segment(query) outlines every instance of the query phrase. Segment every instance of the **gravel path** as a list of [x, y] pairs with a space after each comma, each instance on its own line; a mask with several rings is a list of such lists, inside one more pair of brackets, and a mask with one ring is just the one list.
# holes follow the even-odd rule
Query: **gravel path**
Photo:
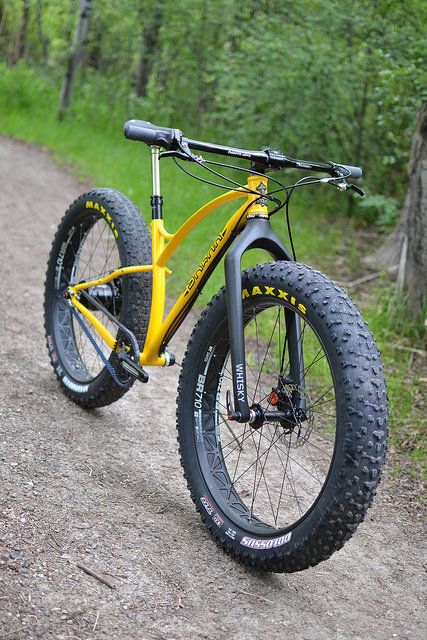
[[[327, 562], [299, 574], [281, 575], [263, 574], [245, 569], [223, 554], [209, 538], [191, 502], [180, 470], [175, 434], [175, 393], [178, 369], [152, 370], [149, 385], [135, 385], [125, 398], [108, 408], [87, 412], [74, 405], [61, 392], [48, 363], [42, 321], [42, 300], [45, 265], [53, 234], [64, 209], [85, 187], [54, 163], [47, 152], [7, 138], [0, 138], [0, 218], [1, 222], [0, 257], [2, 273], [0, 367], [0, 638], [85, 639], [215, 639], [221, 637], [239, 640], [256, 638], [329, 639], [411, 639], [427, 637], [423, 607], [426, 592], [423, 562], [423, 532], [418, 511], [407, 504], [397, 485], [384, 481], [375, 504], [353, 539]], [[181, 357], [194, 318], [194, 314], [174, 339], [173, 351]], [[102, 583], [79, 568], [78, 563], [103, 575], [111, 586]]]

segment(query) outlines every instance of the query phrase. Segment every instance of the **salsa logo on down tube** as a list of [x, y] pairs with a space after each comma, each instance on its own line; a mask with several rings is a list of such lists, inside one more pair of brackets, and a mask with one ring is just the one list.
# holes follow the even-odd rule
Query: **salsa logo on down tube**
[[184, 295], [188, 294], [196, 283], [199, 278], [203, 273], [207, 265], [210, 261], [213, 255], [222, 243], [227, 231], [225, 227], [217, 237], [207, 253], [197, 268], [194, 274], [188, 283]]

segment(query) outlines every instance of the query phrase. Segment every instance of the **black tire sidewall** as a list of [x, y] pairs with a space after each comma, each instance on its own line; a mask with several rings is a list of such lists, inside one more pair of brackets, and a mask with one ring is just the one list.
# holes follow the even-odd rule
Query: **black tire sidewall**
[[[226, 303], [224, 290], [218, 295], [205, 313], [193, 334], [180, 381], [180, 397], [178, 401], [178, 425], [181, 456], [186, 478], [197, 508], [212, 534], [223, 547], [248, 564], [263, 566], [276, 571], [293, 571], [312, 565], [327, 557], [349, 537], [363, 514], [350, 513], [354, 501], [352, 492], [345, 489], [353, 484], [356, 448], [361, 446], [360, 433], [346, 432], [346, 422], [355, 393], [349, 389], [365, 371], [355, 365], [348, 371], [343, 369], [343, 332], [331, 329], [329, 309], [333, 308], [334, 301], [339, 295], [352, 317], [348, 321], [353, 330], [357, 325], [366, 332], [366, 327], [358, 311], [339, 287], [322, 276], [313, 289], [323, 289], [325, 304], [322, 310], [300, 284], [303, 279], [313, 282], [313, 271], [303, 265], [291, 265], [284, 263], [283, 271], [287, 272], [286, 291], [297, 300], [295, 309], [298, 313], [298, 301], [306, 310], [305, 318], [320, 339], [328, 358], [335, 385], [337, 418], [338, 425], [334, 452], [328, 477], [318, 498], [302, 519], [276, 536], [252, 535], [227, 517], [202, 473], [198, 460], [192, 399], [194, 398], [199, 373], [203, 371], [206, 352], [221, 332], [226, 331]], [[276, 288], [281, 263], [266, 264], [261, 280], [257, 268], [243, 273], [243, 288], [263, 284]], [[351, 336], [347, 336], [346, 354], [357, 353], [357, 338], [352, 345]], [[342, 493], [347, 494], [349, 515], [344, 513], [346, 508]], [[332, 513], [333, 526], [328, 533], [328, 519]], [[365, 433], [364, 447], [371, 434]], [[370, 500], [365, 490], [362, 501]]]
[[[90, 217], [95, 217], [106, 221], [115, 237], [121, 265], [144, 264], [151, 262], [151, 250], [149, 234], [145, 224], [138, 210], [123, 194], [111, 189], [99, 189], [82, 194], [68, 209], [58, 228], [49, 257], [45, 286], [45, 326], [48, 350], [53, 368], [65, 392], [78, 403], [88, 406], [103, 406], [121, 397], [133, 384], [133, 379], [129, 379], [125, 388], [117, 386], [105, 366], [96, 378], [85, 383], [75, 380], [61, 357], [61, 348], [57, 341], [54, 317], [55, 298], [57, 294], [54, 282], [62, 250], [65, 256], [64, 245], [77, 227]], [[136, 336], [142, 349], [148, 325], [147, 313], [151, 300], [151, 278], [147, 288], [147, 274], [139, 274], [123, 278], [122, 293], [122, 307], [120, 319]], [[110, 353], [109, 360], [114, 367], [117, 363], [116, 353]], [[141, 302], [145, 312], [142, 320], [136, 309]]]

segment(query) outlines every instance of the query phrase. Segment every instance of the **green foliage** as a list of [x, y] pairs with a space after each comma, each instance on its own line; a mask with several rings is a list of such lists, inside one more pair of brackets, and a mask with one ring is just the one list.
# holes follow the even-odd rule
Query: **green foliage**
[[0, 76], [0, 93], [4, 109], [2, 117], [7, 117], [7, 113], [14, 112], [22, 113], [25, 112], [30, 113], [35, 109], [42, 107], [44, 112], [46, 111], [46, 89], [50, 84], [37, 72], [21, 63], [16, 68], [12, 69], [2, 66]]
[[362, 214], [364, 219], [370, 222], [376, 222], [378, 226], [384, 229], [389, 229], [393, 227], [397, 220], [399, 213], [398, 201], [394, 198], [385, 196], [381, 194], [370, 194], [358, 202], [358, 208], [362, 210]]
[[[427, 96], [424, 23], [427, 17], [426, 5], [419, 2], [353, 2], [351, 12], [345, 12], [345, 3], [330, 0], [326, 3], [302, 1], [291, 11], [288, 4], [277, 5], [277, 10], [258, 14], [239, 29], [244, 35], [233, 42], [232, 56], [226, 49], [219, 60], [224, 73], [220, 76], [214, 118], [217, 126], [224, 124], [232, 131], [235, 141], [262, 142], [284, 149], [291, 154], [364, 165], [367, 187], [386, 195], [401, 198], [403, 194], [409, 143], [416, 111]], [[388, 178], [386, 183], [382, 180], [386, 169]]]
[[[125, 0], [119, 3], [93, 3], [85, 61], [75, 89], [71, 116], [80, 124], [87, 118], [105, 119], [112, 130], [120, 117], [135, 116], [183, 129], [189, 136], [215, 136], [218, 141], [283, 149], [288, 155], [363, 165], [365, 172], [364, 185], [370, 193], [383, 195], [385, 201], [374, 200], [360, 208], [359, 214], [384, 226], [391, 224], [394, 216], [406, 190], [406, 165], [416, 110], [427, 97], [425, 35], [423, 27], [427, 22], [427, 4], [419, 0], [386, 0], [370, 1], [314, 0], [286, 3], [275, 0], [252, 0], [243, 4], [233, 0], [160, 0], [155, 4], [140, 0]], [[78, 0], [46, 0], [31, 3], [25, 55], [26, 63], [49, 77], [52, 82], [61, 82], [78, 12]], [[22, 18], [23, 0], [11, 0], [1, 5], [0, 51], [5, 60], [12, 60]], [[141, 54], [150, 60], [150, 72], [143, 98], [137, 98], [133, 91], [136, 70]], [[157, 19], [159, 28], [155, 44], [149, 51], [144, 39]], [[15, 80], [9, 77], [11, 95], [21, 92], [19, 73]]]
[[[408, 302], [406, 296], [392, 285], [385, 283], [380, 284], [363, 310], [369, 321], [370, 328], [375, 336], [380, 347], [382, 359], [385, 367], [390, 411], [390, 438], [392, 451], [403, 453], [409, 457], [410, 463], [406, 471], [411, 475], [416, 474], [419, 480], [421, 475], [426, 473], [426, 454], [427, 420], [425, 412], [425, 382], [421, 381], [423, 367], [414, 367], [414, 358], [418, 358], [417, 349], [426, 349], [426, 330], [418, 328], [423, 326], [423, 322], [415, 323], [408, 322]], [[403, 470], [397, 462], [396, 473]], [[427, 305], [423, 312], [427, 313]]]
[[[405, 343], [419, 344], [424, 348], [423, 342], [426, 336], [426, 332], [423, 321], [415, 322], [408, 321], [408, 296], [397, 287], [388, 283], [381, 283], [380, 287], [375, 292], [374, 297], [376, 302], [375, 309], [369, 309], [373, 316], [373, 329], [374, 333], [377, 331], [381, 333], [386, 341], [391, 344], [407, 344]], [[427, 308], [421, 310], [421, 317], [424, 318], [427, 312]]]

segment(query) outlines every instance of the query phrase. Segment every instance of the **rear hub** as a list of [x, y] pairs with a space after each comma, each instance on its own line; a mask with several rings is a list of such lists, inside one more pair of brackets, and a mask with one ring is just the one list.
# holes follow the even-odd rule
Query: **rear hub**
[[[118, 316], [121, 308], [121, 303], [122, 297], [118, 286], [112, 283], [107, 283], [91, 287], [86, 291], [89, 295], [103, 305], [105, 309], [116, 316]], [[91, 311], [96, 311], [97, 309], [95, 305], [91, 303], [90, 298], [82, 298], [81, 302]]]

